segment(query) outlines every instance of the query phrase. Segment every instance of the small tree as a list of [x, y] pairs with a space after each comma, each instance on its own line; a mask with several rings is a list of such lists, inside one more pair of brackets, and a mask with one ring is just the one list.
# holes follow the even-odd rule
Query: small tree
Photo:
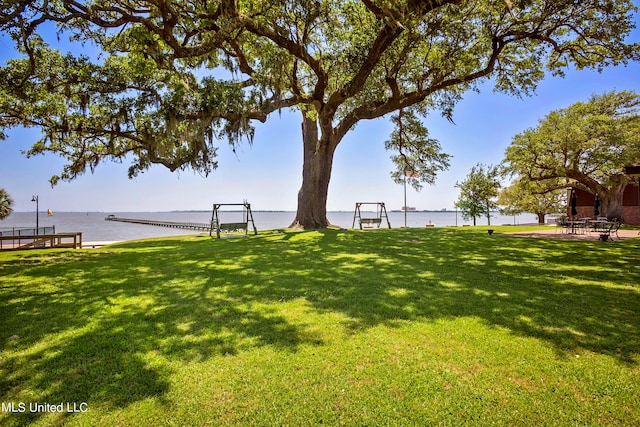
[[477, 217], [486, 216], [489, 226], [490, 224], [491, 211], [497, 208], [496, 198], [501, 185], [499, 180], [500, 174], [500, 169], [496, 166], [488, 166], [478, 163], [461, 183], [457, 182], [455, 186], [461, 190], [458, 200], [454, 205], [462, 211], [463, 218], [467, 219], [472, 218], [475, 227]]
[[513, 184], [505, 188], [500, 191], [497, 203], [501, 207], [500, 212], [505, 215], [514, 215], [526, 212], [530, 212], [536, 214], [539, 224], [544, 224], [546, 215], [560, 212], [566, 205], [566, 191], [559, 189], [555, 186], [550, 188], [546, 188], [539, 183], [522, 180], [516, 180]]
[[13, 199], [9, 195], [4, 189], [0, 188], [0, 220], [2, 220], [9, 216], [13, 211], [12, 207], [14, 203]]

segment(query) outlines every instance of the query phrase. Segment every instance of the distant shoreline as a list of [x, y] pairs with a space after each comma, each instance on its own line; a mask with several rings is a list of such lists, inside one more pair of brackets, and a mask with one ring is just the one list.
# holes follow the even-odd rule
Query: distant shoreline
[[[92, 214], [99, 214], [128, 213], [212, 213], [211, 209], [207, 210], [177, 210], [155, 211], [129, 211], [125, 210], [121, 211], [86, 211], [82, 210], [78, 211], [72, 211], [52, 210], [53, 216], [57, 213], [70, 213], [79, 214], [83, 213]], [[462, 212], [458, 210], [430, 210], [427, 209], [423, 210], [416, 210], [406, 211], [408, 213], [458, 213]], [[252, 212], [275, 213], [296, 213], [296, 210], [272, 210], [252, 209]], [[326, 213], [353, 213], [355, 210], [331, 210]], [[18, 213], [22, 214], [35, 213], [35, 209], [31, 211], [15, 211], [12, 213]], [[233, 209], [231, 210], [225, 210], [225, 212], [242, 212], [242, 209]], [[389, 210], [389, 212], [398, 213], [404, 213], [405, 211], [401, 210]], [[499, 210], [492, 210], [491, 213], [494, 214], [499, 213]], [[48, 210], [41, 210], [38, 212], [46, 214]], [[363, 210], [363, 212], [375, 212], [375, 210]]]

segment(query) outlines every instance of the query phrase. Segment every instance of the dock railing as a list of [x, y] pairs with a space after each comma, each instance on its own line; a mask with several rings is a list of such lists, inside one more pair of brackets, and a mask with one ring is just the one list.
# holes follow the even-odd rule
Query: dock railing
[[55, 233], [55, 226], [52, 227], [26, 228], [5, 228], [0, 230], [0, 250], [26, 249], [39, 248], [82, 248], [82, 232], [71, 232]]
[[211, 223], [180, 222], [157, 220], [153, 220], [130, 218], [122, 218], [110, 215], [105, 218], [106, 221], [113, 221], [147, 225], [164, 227], [169, 228], [173, 228], [193, 230], [197, 231], [210, 232], [212, 228]]

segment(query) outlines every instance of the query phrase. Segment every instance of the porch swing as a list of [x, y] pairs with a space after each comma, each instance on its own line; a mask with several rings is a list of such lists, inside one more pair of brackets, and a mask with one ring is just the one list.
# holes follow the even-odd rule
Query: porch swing
[[[366, 229], [381, 228], [382, 220], [385, 219], [389, 230], [391, 227], [384, 202], [356, 202], [352, 227], [353, 229], [357, 220], [360, 229]], [[376, 205], [375, 217], [362, 217], [361, 205]]]
[[[221, 239], [221, 233], [235, 233], [244, 231], [244, 235], [247, 236], [249, 228], [249, 222], [251, 222], [251, 226], [253, 230], [254, 235], [258, 234], [255, 225], [250, 204], [245, 201], [243, 203], [227, 204], [214, 204], [213, 207], [210, 232], [211, 237], [214, 229], [215, 229], [217, 238]], [[223, 206], [242, 206], [242, 222], [220, 222], [220, 208]]]

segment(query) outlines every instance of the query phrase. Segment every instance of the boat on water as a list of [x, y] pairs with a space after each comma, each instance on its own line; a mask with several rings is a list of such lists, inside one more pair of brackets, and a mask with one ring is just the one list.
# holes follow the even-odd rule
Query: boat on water
[[403, 206], [400, 210], [391, 210], [391, 212], [418, 212], [416, 207], [407, 206]]

